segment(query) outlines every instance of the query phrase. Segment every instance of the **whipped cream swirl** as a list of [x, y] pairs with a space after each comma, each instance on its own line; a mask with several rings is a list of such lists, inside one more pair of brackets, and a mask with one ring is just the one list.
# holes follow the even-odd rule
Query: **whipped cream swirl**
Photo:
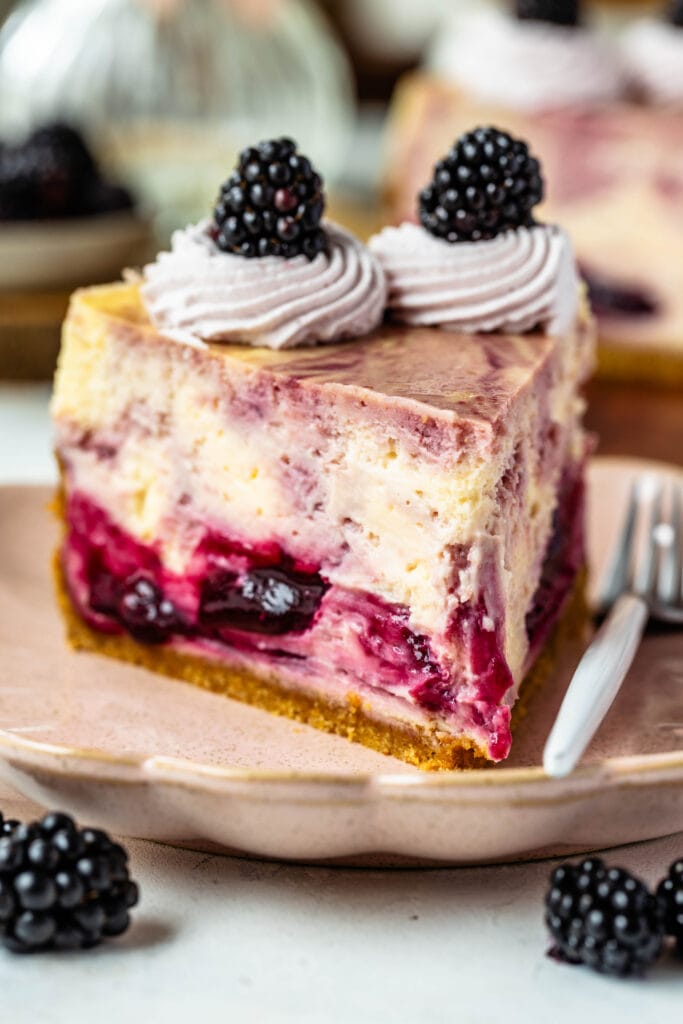
[[551, 334], [562, 334], [572, 323], [578, 307], [578, 279], [572, 247], [565, 233], [558, 228], [546, 225], [512, 230], [486, 241], [451, 243], [433, 236], [420, 226], [405, 222], [398, 228], [386, 228], [369, 240], [369, 245], [384, 267], [389, 285], [389, 308], [396, 319], [409, 324], [438, 326], [467, 333], [493, 332], [522, 333], [539, 326]]
[[669, 23], [652, 19], [639, 19], [624, 35], [623, 48], [628, 76], [633, 86], [650, 101], [665, 104], [683, 104], [683, 28]]
[[318, 254], [311, 262], [303, 255], [288, 259], [280, 257], [247, 258], [221, 251], [211, 237], [209, 220], [173, 234], [171, 251], [160, 253], [156, 261], [144, 268], [141, 292], [151, 320], [157, 328], [171, 332], [178, 341], [190, 336], [209, 342], [232, 342], [279, 349], [337, 341], [367, 333], [381, 321], [386, 303], [387, 287], [382, 267], [365, 245], [348, 232], [329, 222], [325, 224], [329, 242], [329, 254]]
[[495, 10], [488, 9], [463, 16], [455, 16], [448, 30], [442, 34], [431, 55], [430, 64], [434, 70], [468, 90], [479, 101], [527, 111], [539, 110], [613, 100], [623, 92], [624, 75], [617, 49], [597, 33], [588, 29], [513, 18]]

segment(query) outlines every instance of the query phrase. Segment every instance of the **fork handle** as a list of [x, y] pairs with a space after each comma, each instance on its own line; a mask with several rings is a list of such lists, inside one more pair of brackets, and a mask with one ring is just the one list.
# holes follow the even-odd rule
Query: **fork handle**
[[644, 600], [632, 594], [623, 594], [616, 602], [581, 659], [567, 690], [544, 750], [543, 765], [547, 774], [554, 777], [564, 777], [573, 770], [610, 708], [634, 659], [648, 619], [648, 608]]

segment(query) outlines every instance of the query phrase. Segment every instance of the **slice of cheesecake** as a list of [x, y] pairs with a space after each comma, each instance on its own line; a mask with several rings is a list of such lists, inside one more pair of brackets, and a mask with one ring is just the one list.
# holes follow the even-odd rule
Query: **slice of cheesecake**
[[436, 328], [384, 326], [351, 343], [277, 351], [233, 345], [186, 344], [152, 326], [135, 283], [76, 292], [65, 324], [53, 408], [62, 481], [63, 538], [58, 556], [58, 575], [73, 645], [119, 657], [347, 737], [426, 768], [449, 768], [508, 756], [511, 710], [523, 681], [564, 607], [583, 563], [583, 471], [586, 448], [580, 390], [592, 364], [593, 332], [585, 307], [563, 336], [453, 333]]

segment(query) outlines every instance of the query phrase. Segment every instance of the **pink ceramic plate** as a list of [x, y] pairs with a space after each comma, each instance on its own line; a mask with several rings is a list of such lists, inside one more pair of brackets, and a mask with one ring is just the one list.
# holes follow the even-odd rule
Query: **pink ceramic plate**
[[[50, 493], [40, 488], [4, 487], [0, 493], [0, 775], [23, 795], [45, 805], [62, 807], [120, 834], [283, 859], [316, 860], [343, 858], [380, 863], [463, 863], [582, 851], [683, 831], [683, 632], [650, 632], [623, 690], [577, 773], [565, 780], [548, 780], [539, 765], [542, 745], [579, 652], [569, 651], [554, 680], [531, 702], [529, 714], [518, 729], [512, 759], [504, 766], [477, 771], [430, 775], [350, 743], [135, 668], [66, 649], [52, 593], [49, 565], [56, 532], [46, 507]], [[642, 469], [683, 476], [680, 470], [627, 460], [595, 459], [590, 470], [589, 533], [594, 585], [614, 540], [631, 478]]]

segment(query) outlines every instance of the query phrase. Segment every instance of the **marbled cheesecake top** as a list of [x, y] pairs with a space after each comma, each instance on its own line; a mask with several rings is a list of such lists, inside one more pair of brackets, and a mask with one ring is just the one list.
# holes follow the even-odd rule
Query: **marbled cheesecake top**
[[[431, 418], [453, 424], [458, 419], [480, 425], [498, 425], [520, 392], [539, 385], [539, 378], [548, 373], [549, 356], [555, 346], [564, 342], [536, 332], [520, 335], [494, 334], [458, 334], [427, 328], [386, 324], [352, 343], [278, 351], [234, 345], [211, 345], [199, 350], [183, 345], [177, 346], [187, 359], [198, 358], [200, 351], [228, 364], [232, 362], [287, 379], [353, 393], [360, 399], [388, 406], [409, 404]], [[133, 327], [150, 343], [171, 335], [151, 327], [137, 289], [133, 284], [90, 289], [78, 295], [119, 321], [118, 329], [125, 332]], [[576, 373], [579, 380], [588, 376], [592, 367], [592, 337], [589, 332]], [[585, 328], [590, 318], [584, 303], [579, 319], [579, 329]]]

